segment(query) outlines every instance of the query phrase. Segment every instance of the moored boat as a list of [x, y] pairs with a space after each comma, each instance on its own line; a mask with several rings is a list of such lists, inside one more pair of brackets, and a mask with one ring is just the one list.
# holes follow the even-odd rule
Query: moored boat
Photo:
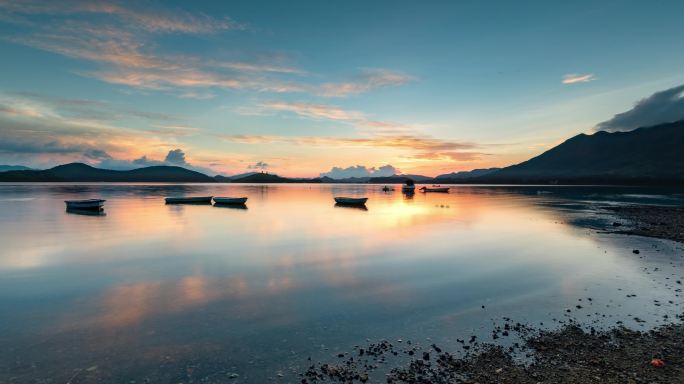
[[402, 193], [407, 194], [413, 194], [415, 191], [415, 185], [413, 180], [409, 179], [408, 179], [402, 187]]
[[213, 197], [214, 202], [215, 204], [236, 205], [244, 205], [248, 199], [247, 197]]
[[348, 205], [363, 205], [367, 202], [368, 198], [361, 198], [341, 197], [335, 197], [334, 199], [337, 204]]
[[98, 211], [103, 210], [104, 202], [107, 200], [99, 199], [88, 199], [84, 200], [65, 200], [67, 210], [85, 210]]
[[419, 189], [424, 193], [429, 192], [431, 192], [448, 193], [450, 188], [448, 187], [441, 187], [433, 188], [423, 187]]
[[213, 196], [197, 196], [195, 197], [169, 197], [165, 198], [166, 204], [210, 204], [212, 200]]

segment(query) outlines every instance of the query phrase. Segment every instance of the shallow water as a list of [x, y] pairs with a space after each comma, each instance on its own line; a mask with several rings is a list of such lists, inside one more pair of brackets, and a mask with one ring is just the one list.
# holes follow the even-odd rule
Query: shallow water
[[[684, 194], [644, 189], [557, 187], [454, 187], [451, 194], [417, 194], [409, 199], [398, 191], [384, 194], [377, 185], [91, 185], [0, 185], [0, 382], [201, 382], [261, 382], [269, 378], [282, 382], [299, 382], [296, 373], [306, 369], [308, 357], [327, 360], [368, 340], [428, 340], [450, 347], [459, 338], [474, 334], [486, 339], [492, 325], [503, 317], [552, 327], [569, 316], [607, 326], [619, 321], [636, 328], [658, 325], [664, 315], [681, 313], [677, 280], [683, 278], [682, 245], [662, 240], [598, 233], [613, 218], [595, 213], [595, 203], [683, 204]], [[249, 196], [247, 209], [221, 208], [208, 205], [165, 205], [162, 197], [181, 195]], [[104, 217], [65, 213], [63, 199], [105, 198]], [[369, 196], [367, 210], [334, 206], [333, 196]]]

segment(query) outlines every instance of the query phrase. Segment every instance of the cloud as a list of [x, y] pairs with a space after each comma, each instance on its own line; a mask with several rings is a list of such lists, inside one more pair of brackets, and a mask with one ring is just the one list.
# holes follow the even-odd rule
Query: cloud
[[320, 94], [324, 96], [335, 97], [344, 97], [353, 94], [364, 93], [376, 89], [393, 86], [399, 86], [414, 80], [414, 77], [398, 72], [385, 69], [364, 69], [358, 79], [354, 81], [341, 83], [327, 83], [321, 85]]
[[[161, 34], [213, 34], [228, 30], [244, 30], [245, 26], [230, 19], [191, 13], [180, 9], [151, 5], [139, 6], [135, 3], [114, 2], [108, 3], [77, 0], [54, 2], [25, 1], [19, 2], [0, 0], [0, 10], [14, 16], [25, 15], [40, 15], [40, 21], [33, 21], [29, 18], [15, 23], [23, 27], [19, 34], [5, 33], [0, 39], [72, 58], [101, 64], [99, 68], [73, 71], [79, 75], [114, 84], [172, 94], [181, 98], [208, 99], [216, 95], [206, 88], [278, 93], [306, 93], [331, 97], [339, 97], [362, 93], [381, 88], [402, 85], [415, 79], [411, 76], [387, 69], [362, 69], [360, 75], [348, 82], [315, 84], [301, 81], [300, 76], [309, 75], [306, 71], [282, 63], [282, 58], [271, 55], [250, 54], [251, 57], [225, 60], [189, 54], [170, 54], [161, 51], [155, 41]], [[95, 21], [85, 21], [82, 14], [96, 14]], [[298, 76], [294, 81], [283, 79], [287, 76]]]
[[301, 116], [317, 119], [325, 119], [337, 121], [354, 122], [364, 121], [365, 119], [364, 115], [360, 112], [345, 110], [336, 106], [326, 105], [322, 104], [302, 103], [274, 102], [261, 104], [262, 107], [274, 110], [291, 112]]
[[329, 177], [335, 179], [341, 179], [353, 177], [376, 177], [391, 176], [398, 173], [400, 171], [389, 164], [377, 168], [373, 167], [368, 168], [368, 167], [361, 165], [351, 166], [346, 168], [334, 167], [328, 172], [320, 173], [320, 177]]
[[564, 84], [568, 85], [577, 83], [588, 82], [596, 80], [596, 77], [592, 74], [567, 74], [563, 76], [562, 84]]
[[222, 135], [221, 137], [227, 141], [251, 144], [277, 142], [286, 142], [298, 144], [303, 144], [327, 146], [380, 147], [387, 147], [405, 149], [412, 149], [426, 151], [439, 151], [470, 150], [480, 146], [474, 143], [445, 140], [422, 136], [404, 135], [382, 135], [371, 137], [348, 138], [305, 136], [249, 135]]
[[365, 133], [395, 135], [409, 134], [414, 129], [411, 125], [368, 119], [363, 112], [344, 109], [334, 105], [297, 102], [272, 101], [261, 104], [255, 108], [247, 109], [242, 109], [240, 113], [249, 115], [262, 114], [266, 111], [276, 111], [293, 113], [302, 117], [319, 120], [329, 120], [335, 122], [341, 122], [354, 125], [359, 131]]
[[227, 141], [245, 144], [257, 144], [279, 142], [300, 145], [309, 145], [333, 147], [378, 147], [398, 149], [410, 152], [406, 157], [417, 160], [424, 160], [457, 162], [476, 160], [487, 154], [475, 150], [482, 146], [474, 143], [454, 141], [414, 135], [378, 135], [369, 137], [349, 138], [304, 136], [251, 135], [222, 135], [221, 138]]
[[618, 131], [627, 131], [642, 127], [646, 127], [664, 123], [676, 121], [684, 119], [684, 84], [663, 91], [657, 92], [637, 102], [633, 108], [625, 112], [614, 115], [614, 117], [606, 121], [599, 123], [595, 128], [596, 132], [602, 130], [611, 132]]
[[175, 149], [169, 151], [164, 161], [169, 164], [181, 166], [186, 166], [190, 165], [186, 162], [185, 153], [180, 149]]
[[427, 152], [415, 154], [407, 157], [407, 158], [412, 160], [433, 161], [442, 161], [463, 162], [467, 162], [479, 160], [483, 157], [489, 154], [478, 152], [471, 152], [451, 151], [449, 152]]
[[97, 167], [118, 170], [129, 170], [143, 167], [158, 166], [177, 166], [203, 173], [211, 175], [216, 173], [214, 171], [208, 168], [191, 164], [187, 161], [185, 152], [181, 149], [176, 148], [176, 149], [169, 150], [164, 160], [157, 160], [144, 155], [133, 160], [117, 159], [110, 157], [101, 159], [96, 165]]
[[7, 95], [0, 94], [0, 157], [37, 165], [43, 163], [50, 164], [76, 161], [95, 162], [134, 154], [142, 148], [163, 149], [175, 145], [147, 132], [118, 125], [113, 125], [107, 120], [108, 116], [97, 116], [97, 109], [93, 112], [83, 108], [100, 108], [100, 104], [83, 102], [75, 99], [54, 99], [35, 97], [31, 98], [23, 97], [17, 94]]
[[258, 169], [263, 171], [270, 167], [270, 165], [262, 161], [258, 161], [258, 162], [254, 164], [248, 165], [247, 169]]
[[172, 9], [146, 6], [138, 8], [132, 7], [126, 7], [117, 2], [100, 2], [84, 0], [71, 0], [55, 2], [36, 1], [26, 0], [19, 2], [2, 0], [0, 4], [0, 8], [8, 12], [19, 14], [63, 15], [94, 14], [107, 15], [117, 17], [119, 21], [136, 28], [158, 33], [212, 33], [224, 30], [239, 29], [246, 29], [245, 25], [234, 21], [227, 17], [221, 18], [212, 17], [202, 14], [194, 14], [178, 9]]
[[297, 68], [286, 66], [282, 66], [270, 64], [266, 64], [242, 62], [221, 62], [211, 61], [210, 66], [221, 68], [231, 69], [244, 72], [268, 72], [290, 74], [295, 74], [302, 75], [306, 72]]
[[50, 116], [55, 117], [59, 116], [100, 121], [114, 121], [133, 118], [141, 119], [149, 122], [166, 123], [179, 121], [180, 117], [164, 113], [137, 110], [104, 101], [64, 98], [30, 92], [14, 92], [16, 93], [0, 94], [0, 113], [11, 114], [32, 117]]

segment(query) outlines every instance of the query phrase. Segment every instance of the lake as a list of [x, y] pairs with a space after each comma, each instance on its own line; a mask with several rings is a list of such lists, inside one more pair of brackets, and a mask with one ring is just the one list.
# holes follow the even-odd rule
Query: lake
[[[646, 328], [661, 323], [664, 315], [676, 313], [681, 300], [673, 284], [683, 273], [681, 244], [663, 240], [605, 233], [615, 219], [595, 208], [599, 204], [645, 203], [684, 204], [684, 195], [650, 189], [633, 188], [454, 186], [449, 194], [402, 195], [400, 191], [384, 193], [378, 185], [100, 184], [94, 185], [19, 184], [0, 187], [0, 383], [264, 382], [300, 382], [297, 374], [308, 367], [308, 358], [330, 360], [357, 345], [382, 339], [433, 342], [455, 350], [455, 339], [475, 334], [486, 341], [492, 325], [505, 316], [522, 322], [553, 327], [571, 316], [605, 326], [621, 321], [633, 328]], [[210, 205], [165, 205], [163, 197], [183, 195], [248, 196], [247, 209], [214, 207]], [[65, 213], [64, 199], [107, 198], [103, 217]], [[367, 209], [336, 207], [332, 196], [369, 196]]]

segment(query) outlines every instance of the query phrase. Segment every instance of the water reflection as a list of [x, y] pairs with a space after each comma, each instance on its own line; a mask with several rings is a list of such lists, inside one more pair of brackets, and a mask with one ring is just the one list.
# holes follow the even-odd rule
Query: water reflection
[[214, 207], [221, 208], [225, 208], [239, 210], [247, 210], [248, 208], [246, 204], [224, 204], [216, 203], [215, 202]]
[[368, 211], [368, 208], [364, 205], [354, 204], [336, 203], [334, 204], [335, 208], [341, 208], [354, 209], [364, 211]]
[[65, 213], [72, 214], [90, 216], [107, 216], [104, 210], [81, 209], [67, 208]]
[[[573, 306], [578, 297], [592, 296], [611, 320], [630, 320], [629, 314], [656, 321], [667, 308], [652, 309], [652, 300], [677, 300], [668, 288], [651, 280], [654, 266], [664, 275], [680, 272], [681, 264], [669, 264], [682, 250], [664, 241], [597, 234], [584, 220], [597, 202], [666, 201], [682, 204], [672, 193], [659, 191], [577, 188], [453, 187], [450, 194], [402, 195], [400, 185], [385, 193], [378, 185], [104, 185], [0, 185], [0, 244], [0, 342], [13, 348], [0, 350], [0, 381], [30, 382], [44, 380], [67, 382], [75, 369], [96, 365], [106, 381], [189, 382], [188, 376], [164, 376], [192, 370], [196, 382], [233, 366], [245, 382], [263, 382], [285, 367], [307, 363], [307, 356], [328, 356], [332, 350], [344, 350], [367, 339], [430, 338], [446, 342], [464, 332], [475, 332], [495, 318], [510, 316], [520, 320], [546, 321]], [[238, 210], [235, 214], [205, 206], [164, 204], [165, 195], [249, 196], [250, 207], [214, 206]], [[96, 219], [64, 214], [63, 199], [107, 198], [107, 216]], [[342, 195], [370, 197], [364, 213], [331, 204], [332, 197]], [[639, 297], [627, 300], [620, 289], [641, 290]], [[644, 259], [633, 257], [632, 248], [641, 248]], [[83, 375], [82, 382], [97, 382], [97, 377]]]

